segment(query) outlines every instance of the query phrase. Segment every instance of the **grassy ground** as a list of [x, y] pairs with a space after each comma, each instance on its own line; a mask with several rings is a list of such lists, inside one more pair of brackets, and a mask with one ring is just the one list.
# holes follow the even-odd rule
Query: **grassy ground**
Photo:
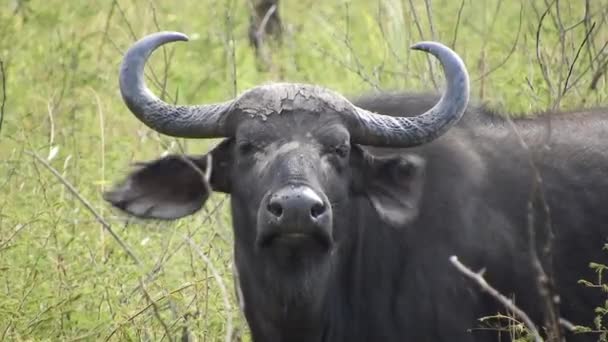
[[[271, 49], [271, 67], [261, 68], [247, 42], [248, 2], [229, 0], [173, 1], [128, 0], [68, 1], [58, 0], [7, 0], [0, 2], [0, 53], [5, 77], [0, 136], [0, 340], [177, 340], [187, 325], [199, 341], [221, 341], [230, 328], [247, 340], [246, 328], [235, 306], [231, 276], [232, 239], [226, 198], [215, 194], [202, 214], [172, 224], [130, 221], [110, 210], [101, 198], [102, 191], [125, 174], [133, 161], [149, 159], [180, 148], [200, 154], [216, 141], [185, 141], [165, 138], [148, 130], [131, 115], [120, 100], [116, 76], [123, 51], [138, 37], [159, 30], [176, 30], [190, 34], [192, 42], [173, 44], [153, 56], [149, 74], [152, 88], [168, 100], [189, 103], [224, 100], [256, 84], [277, 80], [317, 83], [351, 95], [390, 89], [432, 90], [443, 78], [435, 61], [430, 66], [424, 54], [407, 50], [411, 43], [432, 38], [453, 46], [470, 68], [474, 97], [515, 114], [552, 108], [589, 107], [607, 103], [604, 44], [608, 41], [608, 0], [559, 0], [559, 10], [553, 5], [538, 31], [539, 21], [550, 2], [542, 0], [516, 1], [388, 0], [282, 1], [280, 9], [286, 28], [284, 47]], [[35, 156], [51, 164], [110, 225], [136, 257], [130, 257], [89, 211]], [[590, 88], [598, 74], [595, 90]]]

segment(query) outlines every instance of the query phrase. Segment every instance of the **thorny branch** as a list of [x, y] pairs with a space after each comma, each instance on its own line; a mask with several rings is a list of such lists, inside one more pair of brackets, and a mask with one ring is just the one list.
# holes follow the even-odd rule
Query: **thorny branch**
[[450, 262], [463, 274], [474, 281], [480, 286], [482, 290], [486, 292], [515, 314], [518, 318], [522, 320], [534, 337], [535, 342], [543, 342], [543, 341], [535, 325], [528, 315], [516, 305], [513, 301], [502, 294], [488, 283], [483, 277], [482, 274], [474, 272], [458, 260], [457, 256], [450, 256]]

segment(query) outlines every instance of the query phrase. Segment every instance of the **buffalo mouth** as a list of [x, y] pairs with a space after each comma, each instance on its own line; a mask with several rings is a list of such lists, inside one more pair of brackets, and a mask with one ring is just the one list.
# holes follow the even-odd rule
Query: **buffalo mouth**
[[327, 232], [322, 230], [310, 231], [298, 231], [272, 230], [258, 236], [258, 246], [263, 249], [274, 248], [274, 247], [300, 249], [298, 248], [311, 249], [319, 249], [323, 251], [328, 251], [332, 248], [334, 243], [332, 237]]

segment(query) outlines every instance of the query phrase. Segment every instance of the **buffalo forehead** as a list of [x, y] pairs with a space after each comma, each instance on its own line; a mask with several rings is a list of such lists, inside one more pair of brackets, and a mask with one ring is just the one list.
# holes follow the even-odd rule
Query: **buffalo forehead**
[[339, 94], [325, 88], [317, 86], [298, 84], [277, 83], [260, 86], [247, 91], [237, 98], [234, 104], [235, 108], [253, 117], [260, 117], [264, 119], [273, 114], [281, 114], [285, 112], [298, 113], [313, 113], [326, 112], [341, 113], [352, 111], [354, 107], [349, 101]]
[[303, 142], [298, 140], [290, 140], [292, 141], [280, 142], [273, 142], [262, 152], [258, 152], [254, 154], [256, 171], [262, 173], [268, 170], [272, 164], [278, 162], [282, 165], [283, 171], [290, 173], [301, 173], [308, 169], [307, 165], [311, 166], [314, 162], [311, 157], [311, 153], [314, 155], [319, 155], [318, 148], [314, 148], [312, 144]]

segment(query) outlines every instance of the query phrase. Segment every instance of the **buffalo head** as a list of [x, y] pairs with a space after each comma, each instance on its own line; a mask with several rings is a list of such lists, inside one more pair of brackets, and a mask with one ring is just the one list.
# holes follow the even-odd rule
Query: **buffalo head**
[[[439, 102], [428, 111], [416, 116], [406, 112], [402, 117], [385, 116], [359, 108], [337, 93], [320, 87], [300, 84], [277, 83], [256, 87], [227, 102], [195, 106], [177, 106], [160, 101], [145, 85], [143, 71], [146, 60], [155, 49], [168, 42], [188, 39], [185, 35], [173, 32], [162, 32], [147, 36], [134, 44], [126, 53], [120, 70], [120, 89], [126, 105], [142, 122], [158, 132], [175, 137], [200, 138], [226, 137], [226, 139], [210, 152], [212, 162], [209, 183], [212, 190], [230, 194], [234, 230], [237, 265], [255, 264], [273, 274], [278, 270], [283, 275], [315, 272], [319, 281], [326, 279], [332, 268], [334, 251], [350, 236], [348, 217], [358, 208], [351, 203], [364, 200], [372, 206], [381, 219], [396, 227], [403, 226], [416, 214], [422, 187], [424, 165], [422, 160], [413, 156], [401, 155], [380, 157], [371, 155], [361, 145], [384, 147], [410, 147], [426, 143], [442, 135], [462, 117], [469, 98], [469, 78], [463, 62], [452, 50], [438, 43], [424, 41], [412, 47], [433, 54], [441, 63], [447, 80], [445, 92]], [[202, 175], [208, 166], [206, 156], [169, 156], [143, 165], [104, 197], [115, 206], [137, 217], [161, 219], [176, 219], [193, 213], [200, 209], [209, 194], [210, 189]], [[246, 272], [254, 267], [243, 267], [239, 272]]]

